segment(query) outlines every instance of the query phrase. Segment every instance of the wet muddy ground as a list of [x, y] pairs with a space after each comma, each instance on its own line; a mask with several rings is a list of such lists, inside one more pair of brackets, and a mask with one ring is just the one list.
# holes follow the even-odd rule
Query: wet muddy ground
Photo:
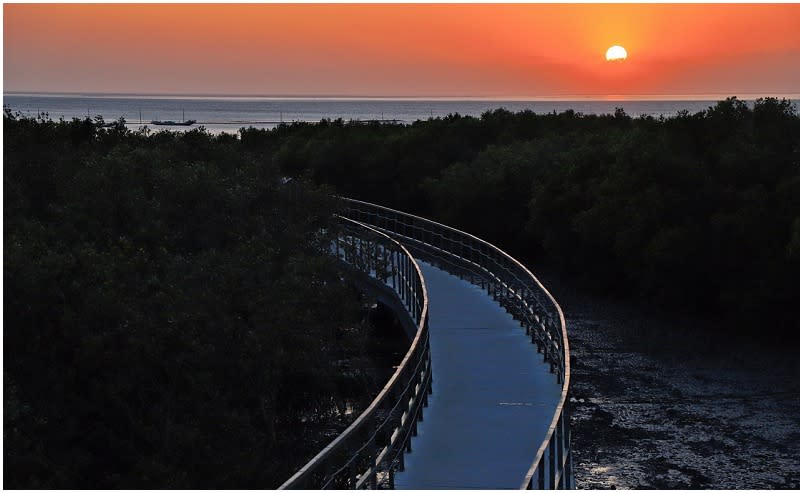
[[800, 489], [800, 359], [793, 348], [700, 335], [701, 321], [667, 320], [660, 316], [644, 315], [637, 308], [591, 298], [543, 278], [563, 307], [567, 319], [572, 359], [571, 421], [574, 471], [578, 489], [706, 489]]

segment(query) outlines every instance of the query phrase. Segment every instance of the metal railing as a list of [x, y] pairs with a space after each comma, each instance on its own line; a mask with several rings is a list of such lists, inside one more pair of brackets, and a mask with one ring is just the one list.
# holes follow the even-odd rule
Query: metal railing
[[521, 489], [574, 489], [570, 443], [569, 420], [567, 409], [570, 375], [569, 346], [563, 312], [553, 297], [530, 271], [515, 259], [495, 246], [463, 231], [423, 218], [377, 205], [351, 199], [344, 199], [346, 206], [345, 216], [369, 225], [397, 239], [418, 257], [440, 265], [446, 270], [486, 289], [523, 327], [544, 357], [561, 388], [560, 398], [547, 432], [527, 473], [521, 481]]
[[405, 247], [385, 234], [369, 226], [347, 218], [340, 217], [341, 228], [331, 246], [332, 253], [373, 284], [390, 292], [405, 312], [400, 315], [409, 317], [416, 330], [408, 351], [392, 376], [375, 399], [348, 428], [283, 484], [278, 489], [332, 489], [392, 488], [394, 484], [394, 472], [404, 468], [404, 452], [410, 451], [412, 436], [416, 435], [418, 422], [423, 418], [423, 407], [427, 405], [432, 382], [428, 326], [428, 299], [427, 290], [419, 266]]

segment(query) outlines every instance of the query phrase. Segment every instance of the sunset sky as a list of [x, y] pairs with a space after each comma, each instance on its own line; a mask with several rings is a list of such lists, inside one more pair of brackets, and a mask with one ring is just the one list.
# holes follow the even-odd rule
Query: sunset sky
[[[202, 4], [83, 4], [4, 4], [4, 91], [43, 92], [269, 95], [544, 97], [566, 95], [599, 95], [794, 94], [800, 92], [800, 5], [574, 4], [356, 4], [224, 5]], [[605, 50], [615, 44], [625, 47], [629, 55], [626, 61], [605, 62]]]

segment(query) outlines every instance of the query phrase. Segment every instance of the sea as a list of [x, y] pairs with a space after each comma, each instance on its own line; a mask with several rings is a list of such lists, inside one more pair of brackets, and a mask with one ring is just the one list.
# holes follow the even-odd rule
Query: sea
[[[683, 110], [693, 113], [705, 110], [729, 95], [672, 96], [618, 97], [500, 98], [486, 98], [312, 97], [181, 96], [175, 95], [79, 94], [3, 93], [3, 108], [31, 117], [43, 114], [53, 120], [102, 117], [107, 123], [124, 117], [127, 126], [132, 129], [147, 127], [153, 130], [183, 130], [202, 127], [212, 133], [236, 133], [242, 128], [250, 127], [271, 129], [282, 123], [301, 122], [317, 122], [323, 119], [351, 121], [377, 121], [410, 124], [416, 121], [456, 114], [478, 117], [486, 111], [501, 108], [514, 112], [529, 110], [539, 114], [561, 112], [570, 109], [585, 114], [613, 114], [617, 108], [623, 108], [628, 115], [635, 117], [646, 115], [670, 117]], [[192, 126], [153, 125], [153, 121], [179, 121], [196, 120]], [[778, 96], [790, 99], [800, 107], [800, 94]], [[738, 98], [750, 102], [765, 95], [745, 95]]]

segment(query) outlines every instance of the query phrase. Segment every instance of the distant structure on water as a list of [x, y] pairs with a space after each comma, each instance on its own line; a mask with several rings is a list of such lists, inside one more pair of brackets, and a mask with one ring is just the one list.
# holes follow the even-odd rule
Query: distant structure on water
[[196, 120], [191, 119], [189, 120], [185, 120], [185, 110], [182, 110], [182, 118], [181, 122], [178, 122], [170, 120], [154, 120], [150, 123], [154, 125], [169, 126], [190, 126], [196, 123]]

